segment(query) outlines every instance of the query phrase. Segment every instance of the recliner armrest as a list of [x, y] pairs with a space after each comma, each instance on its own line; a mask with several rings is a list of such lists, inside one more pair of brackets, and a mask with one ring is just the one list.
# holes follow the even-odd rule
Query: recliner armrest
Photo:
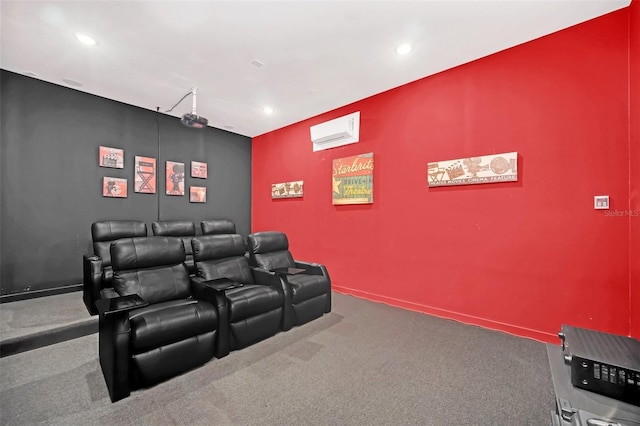
[[95, 303], [99, 298], [102, 284], [102, 259], [98, 256], [91, 254], [83, 254], [83, 300], [87, 309], [91, 315], [97, 314]]
[[296, 260], [295, 259], [295, 264], [297, 268], [301, 268], [306, 270], [305, 273], [311, 275], [326, 275], [324, 266], [320, 264]]
[[[290, 306], [292, 302], [292, 297], [293, 297], [291, 288], [287, 283], [286, 275], [280, 275], [262, 268], [252, 266], [250, 267], [253, 277], [256, 284], [269, 286], [276, 289], [279, 293], [283, 295], [283, 306]], [[286, 331], [292, 328], [293, 322], [291, 315], [290, 309], [284, 309], [281, 325], [281, 330]]]
[[190, 278], [193, 296], [197, 299], [206, 301], [213, 304], [216, 307], [218, 315], [218, 335], [215, 356], [221, 358], [229, 354], [230, 350], [229, 337], [229, 322], [228, 303], [225, 295], [225, 291], [233, 288], [242, 287], [242, 283], [237, 283], [226, 278], [207, 280], [198, 276]]
[[101, 316], [107, 317], [126, 312], [149, 305], [149, 303], [136, 294], [107, 299], [101, 299], [95, 302], [98, 311]]
[[204, 286], [215, 289], [217, 291], [222, 291], [243, 286], [243, 284], [231, 280], [227, 278], [217, 278], [219, 279], [208, 280], [201, 282]]
[[279, 275], [295, 275], [306, 272], [306, 269], [302, 268], [295, 268], [289, 267], [287, 268], [280, 268], [270, 269], [270, 272], [273, 272]]
[[226, 290], [243, 286], [243, 284], [235, 282], [227, 278], [220, 278], [211, 280], [207, 280], [201, 277], [191, 277], [191, 283], [195, 293], [198, 295], [211, 291], [218, 292], [223, 292]]
[[282, 288], [282, 281], [277, 274], [266, 269], [251, 266], [250, 268], [252, 272], [254, 280], [257, 284], [266, 285], [278, 288]]
[[[316, 263], [313, 263], [295, 260], [295, 265], [298, 267], [307, 269], [307, 274], [314, 275], [320, 275], [327, 279], [331, 287], [331, 279], [325, 265]], [[329, 291], [326, 296], [326, 303], [324, 312], [328, 314], [331, 310], [331, 291]]]
[[129, 371], [130, 355], [129, 349], [130, 341], [130, 332], [129, 311], [149, 305], [139, 295], [135, 294], [107, 299], [100, 299], [95, 302], [99, 316], [99, 357], [100, 363], [112, 403], [130, 395]]

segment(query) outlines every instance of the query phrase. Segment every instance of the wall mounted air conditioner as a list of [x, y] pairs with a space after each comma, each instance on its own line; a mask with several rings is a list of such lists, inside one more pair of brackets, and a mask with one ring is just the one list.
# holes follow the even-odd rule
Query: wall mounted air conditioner
[[317, 151], [337, 147], [348, 144], [359, 142], [360, 113], [359, 111], [310, 127], [311, 140], [313, 144], [313, 152]]

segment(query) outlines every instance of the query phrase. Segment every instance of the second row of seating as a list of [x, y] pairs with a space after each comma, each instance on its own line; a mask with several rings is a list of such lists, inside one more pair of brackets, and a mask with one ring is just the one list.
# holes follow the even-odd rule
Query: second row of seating
[[[83, 299], [86, 307], [91, 315], [97, 314], [95, 303], [99, 298], [114, 297], [112, 282], [113, 271], [111, 265], [110, 247], [112, 242], [122, 238], [135, 237], [144, 237], [148, 235], [147, 225], [144, 221], [128, 220], [105, 220], [92, 223], [91, 232], [94, 253], [83, 255]], [[197, 229], [194, 221], [182, 220], [165, 220], [152, 222], [151, 227], [152, 235], [178, 237], [182, 239], [186, 255], [185, 263], [188, 268], [190, 275], [195, 275], [195, 264], [193, 258], [191, 239], [197, 235]], [[227, 219], [201, 220], [202, 235], [227, 234], [236, 234], [236, 228], [235, 223]]]

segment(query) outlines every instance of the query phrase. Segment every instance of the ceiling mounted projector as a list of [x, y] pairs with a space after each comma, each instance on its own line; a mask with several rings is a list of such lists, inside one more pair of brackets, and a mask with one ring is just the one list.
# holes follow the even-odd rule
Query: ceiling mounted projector
[[186, 94], [170, 109], [165, 112], [170, 112], [186, 98], [190, 93], [193, 97], [192, 102], [192, 113], [186, 113], [182, 116], [181, 121], [185, 126], [195, 128], [205, 128], [208, 124], [208, 120], [205, 118], [197, 115], [196, 110], [196, 96], [197, 88], [193, 87], [191, 91]]
[[199, 128], [207, 127], [208, 121], [206, 118], [196, 115], [192, 113], [186, 113], [181, 117], [181, 122], [188, 127]]

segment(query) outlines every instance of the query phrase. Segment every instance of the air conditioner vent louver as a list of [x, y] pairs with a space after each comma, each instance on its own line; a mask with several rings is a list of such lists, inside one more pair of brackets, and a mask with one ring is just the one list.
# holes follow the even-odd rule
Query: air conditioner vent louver
[[332, 142], [350, 137], [352, 136], [352, 132], [345, 132], [338, 134], [325, 137], [319, 139], [314, 141], [315, 144], [322, 144]]
[[348, 144], [359, 142], [360, 111], [310, 127], [310, 132], [313, 145], [313, 151], [317, 151], [336, 147]]

